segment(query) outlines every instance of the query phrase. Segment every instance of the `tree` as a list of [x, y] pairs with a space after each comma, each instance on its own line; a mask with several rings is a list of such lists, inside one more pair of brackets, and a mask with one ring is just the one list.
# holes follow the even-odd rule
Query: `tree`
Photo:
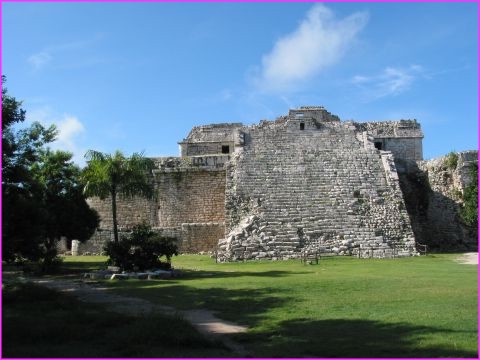
[[53, 151], [46, 149], [42, 154], [39, 162], [32, 167], [32, 172], [38, 182], [42, 187], [46, 212], [47, 216], [44, 223], [46, 239], [44, 243], [45, 251], [52, 254], [56, 253], [56, 245], [59, 238], [64, 237], [70, 240], [76, 239], [82, 242], [88, 240], [93, 234], [99, 223], [99, 217], [96, 211], [89, 207], [83, 194], [83, 187], [80, 181], [81, 171], [79, 167], [73, 164], [72, 160], [72, 154], [64, 151]]
[[44, 229], [43, 225], [46, 215], [42, 205], [41, 187], [31, 174], [30, 170], [34, 163], [38, 161], [40, 156], [40, 149], [55, 138], [56, 130], [53, 126], [47, 129], [37, 123], [33, 123], [30, 127], [19, 130], [14, 130], [14, 125], [25, 121], [25, 111], [21, 107], [22, 103], [9, 95], [5, 86], [6, 78], [2, 75], [2, 215], [2, 239], [3, 259], [8, 261], [20, 257], [37, 261], [41, 256], [41, 246], [44, 236]]
[[112, 209], [112, 216], [114, 237], [115, 243], [118, 243], [117, 204], [117, 195], [120, 194], [126, 197], [140, 196], [147, 198], [152, 198], [154, 194], [153, 184], [150, 177], [154, 164], [152, 160], [143, 156], [143, 154], [135, 153], [130, 157], [125, 157], [120, 151], [116, 151], [113, 155], [102, 153], [97, 151], [89, 150], [85, 156], [87, 160], [87, 165], [83, 172], [83, 180], [85, 184], [84, 190], [84, 194], [88, 197], [96, 196], [103, 200], [110, 196]]
[[[25, 121], [25, 112], [21, 107], [21, 102], [8, 94], [7, 90], [3, 85], [2, 92], [2, 210], [2, 239], [3, 259], [8, 261], [21, 260], [42, 261], [47, 264], [56, 256], [56, 242], [62, 236], [86, 240], [98, 225], [98, 216], [94, 210], [88, 208], [79, 181], [80, 169], [70, 162], [72, 154], [63, 152], [52, 152], [45, 146], [55, 140], [57, 133], [55, 126], [45, 127], [38, 123], [34, 123], [29, 127], [18, 129], [18, 124]], [[2, 86], [6, 80], [2, 75]]]

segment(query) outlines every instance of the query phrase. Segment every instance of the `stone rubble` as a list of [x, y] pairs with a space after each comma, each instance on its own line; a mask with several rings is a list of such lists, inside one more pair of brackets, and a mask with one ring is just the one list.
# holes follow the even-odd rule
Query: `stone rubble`
[[119, 280], [135, 279], [142, 280], [146, 280], [167, 279], [179, 277], [181, 276], [181, 271], [173, 269], [171, 270], [165, 270], [157, 269], [144, 272], [120, 272], [119, 268], [113, 269], [110, 267], [105, 270], [100, 270], [92, 272], [84, 273], [83, 277], [88, 279], [92, 279], [96, 280], [100, 279]]

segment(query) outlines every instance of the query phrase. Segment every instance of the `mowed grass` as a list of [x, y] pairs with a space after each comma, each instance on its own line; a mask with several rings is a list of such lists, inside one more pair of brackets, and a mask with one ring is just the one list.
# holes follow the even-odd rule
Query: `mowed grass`
[[[361, 259], [341, 257], [322, 259], [319, 265], [304, 265], [299, 261], [269, 261], [217, 264], [209, 256], [184, 255], [173, 258], [173, 267], [183, 269], [184, 276], [176, 279], [152, 281], [130, 280], [104, 282], [115, 293], [143, 298], [159, 304], [173, 306], [179, 309], [207, 309], [215, 311], [219, 317], [250, 327], [248, 333], [233, 335], [233, 339], [241, 343], [257, 357], [477, 357], [477, 266], [460, 264], [453, 261], [457, 254], [444, 254], [402, 259]], [[100, 266], [107, 259], [99, 257], [67, 257], [65, 268], [76, 271]], [[186, 352], [184, 356], [203, 356], [194, 351]]]
[[27, 283], [14, 282], [3, 285], [3, 318], [2, 357], [10, 358], [43, 357], [49, 358], [62, 357], [74, 357], [78, 358], [97, 357], [223, 357], [232, 356], [230, 352], [217, 342], [212, 342], [202, 336], [185, 320], [172, 316], [153, 315], [142, 317], [126, 316], [111, 312], [103, 306], [82, 303], [71, 297], [46, 288]]

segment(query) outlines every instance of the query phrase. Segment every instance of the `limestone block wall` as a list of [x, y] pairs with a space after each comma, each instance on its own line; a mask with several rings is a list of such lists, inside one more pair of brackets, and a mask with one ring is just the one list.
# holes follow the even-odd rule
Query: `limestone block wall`
[[214, 168], [215, 169], [223, 169], [224, 166], [226, 162], [230, 159], [230, 155], [213, 155], [215, 156], [207, 155], [202, 155], [198, 156], [194, 156], [190, 157], [192, 165], [198, 167], [209, 167], [210, 169]]
[[[156, 159], [159, 169], [154, 172], [154, 181], [156, 192], [155, 198], [150, 200], [139, 198], [127, 199], [119, 197], [117, 201], [117, 216], [119, 229], [125, 231], [140, 223], [145, 222], [150, 225], [157, 231], [166, 236], [176, 237], [179, 242], [179, 250], [183, 252], [211, 251], [215, 249], [219, 239], [224, 236], [225, 173], [223, 165], [227, 157], [200, 157], [198, 164], [191, 161], [187, 162], [177, 158]], [[106, 241], [113, 241], [113, 225], [110, 199], [101, 200], [97, 198], [88, 199], [90, 205], [97, 210], [101, 218], [100, 227], [92, 237], [85, 243], [79, 245], [79, 253], [101, 254]]]
[[223, 154], [222, 147], [224, 146], [228, 146], [228, 153], [233, 152], [234, 148], [234, 141], [227, 141], [225, 142], [209, 142], [186, 144], [184, 146], [184, 150], [181, 156], [191, 156], [209, 154]]
[[155, 226], [160, 227], [171, 227], [180, 226], [185, 223], [193, 223], [224, 222], [225, 188], [225, 170], [207, 171], [191, 169], [187, 171], [160, 172], [156, 174], [157, 198], [157, 206]]
[[423, 160], [423, 155], [422, 138], [385, 138], [381, 141], [383, 141], [384, 150], [392, 152], [395, 158], [413, 160]]
[[[119, 195], [117, 198], [117, 220], [119, 228], [123, 229], [127, 229], [144, 222], [153, 226], [155, 226], [155, 211], [156, 203], [155, 199], [147, 199], [139, 197], [130, 198], [126, 198]], [[88, 204], [97, 211], [100, 216], [100, 229], [112, 229], [113, 227], [111, 198], [109, 197], [104, 200], [95, 197], [87, 200]]]
[[180, 248], [181, 253], [189, 253], [212, 252], [217, 248], [218, 240], [224, 237], [225, 229], [224, 222], [212, 222], [210, 223], [198, 223], [182, 224], [181, 228], [182, 234]]
[[[87, 241], [83, 243], [79, 243], [78, 250], [79, 255], [102, 255], [104, 252], [104, 247], [107, 242], [114, 240], [113, 230], [109, 229], [97, 229], [94, 235]], [[122, 231], [118, 233], [121, 236], [126, 234], [126, 232]]]
[[[382, 150], [391, 151], [396, 159], [413, 160], [423, 160], [423, 149], [422, 145], [423, 133], [419, 123], [415, 120], [402, 120], [398, 121], [378, 122], [355, 123], [359, 130], [364, 130], [372, 137], [374, 142], [380, 145]], [[401, 171], [404, 169], [398, 169]]]
[[[234, 149], [234, 145], [239, 141], [237, 130], [242, 127], [242, 123], [224, 123], [222, 124], [213, 124], [194, 127], [183, 141], [179, 142], [181, 155], [183, 157], [210, 154], [232, 153]], [[224, 146], [228, 146], [228, 152], [225, 151]]]
[[323, 123], [320, 129], [301, 129], [289, 126], [289, 121], [277, 123], [264, 122], [246, 129], [246, 145], [243, 151], [234, 155], [227, 169], [226, 198], [226, 238], [219, 243], [221, 260], [269, 258], [278, 259], [298, 257], [301, 251], [311, 248], [342, 255], [353, 254], [362, 247], [377, 250], [376, 256], [389, 256], [394, 248], [397, 256], [415, 254], [415, 241], [401, 192], [397, 180], [388, 182], [380, 152], [356, 138], [355, 126], [335, 122]]

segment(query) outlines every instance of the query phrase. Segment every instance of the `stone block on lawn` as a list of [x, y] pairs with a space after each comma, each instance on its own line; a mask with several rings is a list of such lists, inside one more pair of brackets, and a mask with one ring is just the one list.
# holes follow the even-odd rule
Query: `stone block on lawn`
[[126, 280], [130, 277], [129, 276], [128, 274], [115, 274], [111, 275], [110, 279], [113, 280]]
[[148, 279], [167, 279], [172, 277], [172, 273], [169, 271], [161, 270], [157, 270], [155, 271], [149, 272], [147, 273]]

